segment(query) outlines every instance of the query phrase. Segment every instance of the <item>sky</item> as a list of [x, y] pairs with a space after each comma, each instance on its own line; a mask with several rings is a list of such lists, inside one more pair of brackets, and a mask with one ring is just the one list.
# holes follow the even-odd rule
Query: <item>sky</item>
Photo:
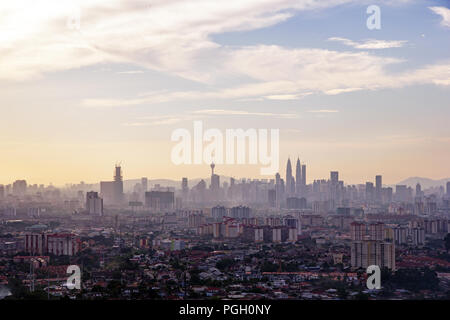
[[[284, 177], [286, 158], [299, 159], [308, 167], [308, 182], [329, 177], [329, 172], [335, 169], [346, 183], [365, 183], [381, 173], [386, 184], [392, 184], [411, 176], [439, 179], [450, 177], [450, 1], [417, 0], [367, 1], [335, 0], [235, 0], [220, 1], [200, 0], [181, 1], [177, 0], [58, 0], [26, 1], [18, 0], [0, 3], [0, 151], [0, 183], [8, 184], [17, 179], [26, 179], [28, 183], [61, 184], [83, 181], [90, 183], [112, 179], [114, 163], [121, 162], [125, 179], [144, 177], [173, 179], [207, 177], [210, 173], [209, 165], [176, 165], [171, 162], [172, 132], [179, 128], [193, 129], [193, 121], [202, 120], [204, 128], [233, 129], [280, 129], [280, 173]], [[260, 165], [216, 165], [216, 173], [232, 177], [274, 178], [260, 175]], [[366, 11], [369, 5], [379, 5], [381, 28], [370, 30], [365, 23], [370, 15]]]

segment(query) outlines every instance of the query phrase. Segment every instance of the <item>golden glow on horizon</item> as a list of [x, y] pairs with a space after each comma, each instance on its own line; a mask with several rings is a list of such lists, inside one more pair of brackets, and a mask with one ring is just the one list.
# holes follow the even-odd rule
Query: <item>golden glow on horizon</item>
[[[118, 161], [122, 162], [124, 179], [137, 179], [145, 176], [151, 179], [166, 179], [179, 180], [183, 177], [196, 178], [207, 178], [210, 174], [209, 164], [174, 166], [170, 161], [171, 143], [164, 141], [152, 141], [151, 143], [81, 144], [62, 143], [54, 144], [17, 145], [6, 149], [8, 156], [0, 159], [0, 167], [9, 169], [1, 175], [0, 183], [8, 184], [18, 179], [26, 179], [28, 183], [61, 185], [80, 182], [91, 183], [112, 179], [114, 164]], [[284, 178], [287, 155], [296, 160], [297, 154], [294, 150], [302, 150], [303, 157], [299, 152], [301, 161], [307, 164], [307, 179], [309, 183], [316, 179], [328, 179], [330, 171], [337, 170], [346, 183], [356, 184], [374, 180], [375, 175], [382, 174], [384, 184], [394, 184], [408, 177], [417, 176], [438, 179], [450, 177], [450, 169], [445, 159], [450, 159], [450, 148], [443, 149], [441, 144], [427, 150], [435, 155], [440, 151], [440, 156], [429, 157], [420, 150], [416, 149], [414, 145], [395, 151], [399, 146], [393, 145], [361, 148], [358, 144], [337, 145], [329, 144], [325, 147], [319, 143], [298, 143], [281, 141], [280, 175]], [[240, 178], [254, 178], [273, 179], [273, 176], [259, 176], [259, 165], [217, 165], [216, 170], [219, 175]]]

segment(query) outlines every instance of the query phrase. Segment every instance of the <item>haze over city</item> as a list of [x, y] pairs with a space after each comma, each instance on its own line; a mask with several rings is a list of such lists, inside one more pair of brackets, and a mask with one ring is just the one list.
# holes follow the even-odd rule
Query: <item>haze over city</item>
[[[430, 310], [449, 307], [450, 285], [450, 0], [16, 0], [0, 2], [0, 314], [30, 311], [33, 319], [45, 309], [45, 318], [79, 312], [80, 316], [105, 317], [105, 309], [127, 318], [139, 308], [176, 319], [279, 317], [313, 313], [319, 319], [323, 310], [351, 318], [370, 313], [378, 317], [410, 318], [406, 312], [423, 306], [414, 301], [434, 300]], [[412, 300], [413, 304], [387, 309], [377, 303], [386, 300]], [[357, 304], [334, 303], [345, 300], [372, 300], [356, 311]], [[36, 300], [56, 302], [49, 308], [36, 308]], [[90, 304], [95, 311], [82, 309]]]

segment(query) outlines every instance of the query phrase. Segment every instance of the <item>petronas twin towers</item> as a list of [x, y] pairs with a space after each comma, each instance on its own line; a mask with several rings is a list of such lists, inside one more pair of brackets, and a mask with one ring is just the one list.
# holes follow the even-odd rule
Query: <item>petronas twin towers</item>
[[300, 159], [297, 157], [296, 167], [295, 178], [293, 177], [292, 172], [292, 168], [290, 158], [288, 158], [286, 170], [286, 191], [287, 195], [302, 195], [304, 192], [306, 184], [306, 165], [301, 165]]

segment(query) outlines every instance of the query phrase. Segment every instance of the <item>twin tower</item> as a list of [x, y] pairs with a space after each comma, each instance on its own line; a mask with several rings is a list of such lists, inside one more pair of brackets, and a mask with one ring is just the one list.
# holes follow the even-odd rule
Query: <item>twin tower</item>
[[288, 158], [286, 170], [286, 188], [285, 188], [287, 195], [301, 195], [305, 192], [306, 182], [306, 165], [301, 165], [300, 159], [297, 157], [296, 167], [295, 178], [293, 177], [292, 172], [292, 168], [290, 158]]

